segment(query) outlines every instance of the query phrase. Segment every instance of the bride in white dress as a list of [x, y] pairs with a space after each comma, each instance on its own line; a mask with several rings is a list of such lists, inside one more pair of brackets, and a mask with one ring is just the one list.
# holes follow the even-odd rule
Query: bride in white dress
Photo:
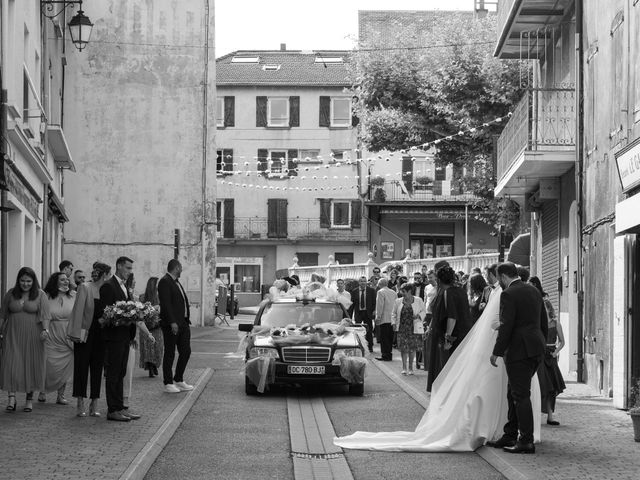
[[[501, 289], [497, 287], [492, 293], [483, 313], [469, 333], [450, 358], [434, 383], [429, 406], [414, 432], [358, 432], [345, 437], [334, 438], [334, 444], [343, 448], [389, 451], [435, 452], [473, 451], [488, 442], [502, 437], [503, 427], [507, 420], [508, 405], [507, 398], [507, 375], [503, 361], [499, 360], [498, 368], [493, 367], [489, 360], [496, 339], [499, 326], [499, 310]], [[531, 395], [534, 418], [534, 436], [537, 443], [540, 438], [541, 409], [540, 390], [537, 375], [533, 376], [531, 384]]]

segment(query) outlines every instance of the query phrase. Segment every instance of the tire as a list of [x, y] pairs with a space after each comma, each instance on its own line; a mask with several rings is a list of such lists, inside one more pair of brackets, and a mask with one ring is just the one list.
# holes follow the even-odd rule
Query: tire
[[364, 390], [364, 383], [359, 383], [361, 384], [349, 384], [349, 395], [356, 396], [363, 396]]
[[257, 395], [258, 393], [257, 388], [245, 375], [245, 394], [251, 396]]

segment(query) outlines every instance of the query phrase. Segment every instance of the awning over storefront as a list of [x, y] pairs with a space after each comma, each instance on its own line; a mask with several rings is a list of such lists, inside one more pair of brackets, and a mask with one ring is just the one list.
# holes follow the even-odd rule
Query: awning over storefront
[[63, 204], [61, 200], [50, 187], [48, 190], [48, 203], [50, 211], [57, 217], [60, 223], [64, 223], [70, 221], [67, 215]]
[[47, 128], [48, 136], [48, 140], [56, 165], [60, 168], [70, 169], [73, 173], [76, 171], [75, 165], [72, 159], [70, 150], [67, 143], [63, 130], [60, 125], [48, 125]]
[[615, 230], [616, 234], [633, 233], [640, 233], [640, 206], [640, 194], [637, 194], [616, 204], [615, 213]]
[[513, 240], [509, 248], [509, 252], [506, 260], [522, 266], [529, 266], [530, 263], [531, 239], [530, 233], [526, 233], [518, 236]]

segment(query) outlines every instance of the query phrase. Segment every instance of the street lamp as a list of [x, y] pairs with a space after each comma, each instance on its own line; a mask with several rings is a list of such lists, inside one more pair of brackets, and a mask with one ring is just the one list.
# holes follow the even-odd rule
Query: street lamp
[[[68, 24], [72, 42], [80, 52], [84, 49], [88, 43], [92, 32], [93, 24], [85, 14], [82, 9], [83, 0], [41, 0], [40, 2], [42, 15], [52, 20], [66, 10], [67, 7], [75, 4], [79, 4], [79, 9], [75, 16], [72, 17]], [[62, 4], [62, 8], [56, 12], [55, 5]]]

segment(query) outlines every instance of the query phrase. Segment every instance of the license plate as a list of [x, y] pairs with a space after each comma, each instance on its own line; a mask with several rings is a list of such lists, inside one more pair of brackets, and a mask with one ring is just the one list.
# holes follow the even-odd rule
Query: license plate
[[306, 374], [315, 375], [321, 375], [325, 374], [325, 366], [308, 366], [288, 365], [288, 374], [295, 374], [308, 375]]

